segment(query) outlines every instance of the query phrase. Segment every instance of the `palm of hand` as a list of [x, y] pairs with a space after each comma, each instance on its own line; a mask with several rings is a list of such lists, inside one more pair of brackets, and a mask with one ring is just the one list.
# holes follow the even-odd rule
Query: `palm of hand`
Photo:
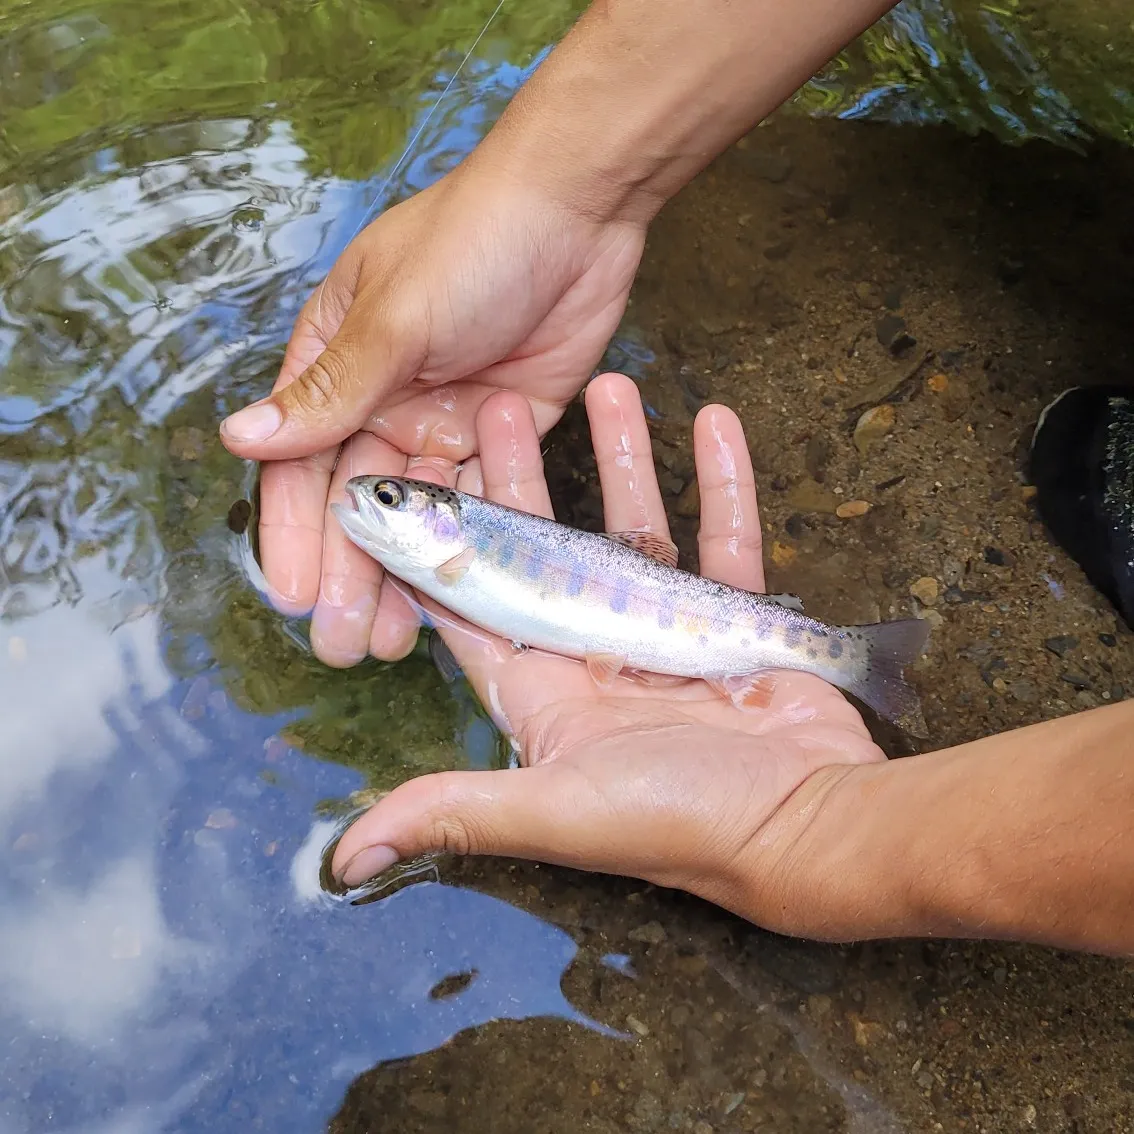
[[[384, 584], [379, 566], [351, 545], [327, 509], [343, 498], [346, 479], [363, 473], [454, 476], [459, 462], [477, 462], [477, 415], [487, 399], [503, 390], [524, 395], [540, 436], [554, 424], [600, 357], [622, 314], [644, 242], [642, 229], [628, 224], [604, 225], [562, 215], [505, 185], [486, 198], [463, 202], [464, 180], [451, 175], [384, 214], [355, 240], [305, 307], [298, 320], [274, 389], [289, 412], [298, 410], [306, 431], [302, 449], [276, 445], [262, 469], [260, 541], [264, 574], [277, 606], [290, 613], [312, 612], [312, 645], [325, 663], [348, 667], [367, 655], [396, 660], [412, 648], [418, 620], [396, 591]], [[478, 228], [453, 231], [440, 218], [477, 215]]]
[[[600, 689], [580, 662], [534, 651], [522, 654], [449, 618], [438, 619], [447, 643], [500, 727], [514, 738], [523, 766], [518, 772], [441, 774], [408, 782], [348, 828], [333, 856], [336, 875], [364, 848], [380, 844], [407, 858], [429, 850], [505, 854], [633, 875], [719, 899], [727, 866], [811, 773], [824, 766], [882, 760], [860, 716], [835, 687], [804, 673], [779, 673], [771, 705], [764, 710], [739, 710], [701, 681], [655, 684], [625, 677]], [[739, 422], [721, 407], [708, 407], [695, 425], [695, 443], [702, 498], [701, 560], [704, 573], [735, 585], [763, 589], [759, 526], [751, 468]], [[611, 374], [590, 384], [587, 400], [609, 531], [644, 528], [668, 535], [640, 401], [633, 382]], [[551, 515], [535, 429], [518, 404], [503, 395], [485, 407], [480, 420], [483, 484], [462, 471], [456, 486], [535, 512]], [[358, 868], [346, 875], [352, 885], [368, 876]]]

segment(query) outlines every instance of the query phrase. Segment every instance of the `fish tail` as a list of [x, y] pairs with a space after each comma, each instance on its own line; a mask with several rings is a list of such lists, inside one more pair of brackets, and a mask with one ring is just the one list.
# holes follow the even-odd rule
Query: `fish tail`
[[904, 668], [918, 659], [923, 652], [928, 638], [929, 626], [925, 620], [914, 618], [862, 626], [841, 628], [859, 640], [861, 665], [852, 676], [848, 675], [843, 687], [883, 717], [917, 737], [926, 738], [928, 734], [918, 693], [904, 677]]

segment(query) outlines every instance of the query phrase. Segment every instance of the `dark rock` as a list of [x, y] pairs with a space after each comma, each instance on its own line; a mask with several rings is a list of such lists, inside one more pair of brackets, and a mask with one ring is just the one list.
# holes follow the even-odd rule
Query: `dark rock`
[[1115, 684], [1110, 687], [1110, 697], [1112, 701], [1120, 701], [1125, 699], [1125, 691], [1123, 686], [1119, 684]]
[[1065, 656], [1069, 651], [1079, 646], [1079, 639], [1072, 635], [1060, 635], [1045, 639], [1044, 644], [1045, 648], [1060, 657]]
[[765, 248], [764, 253], [765, 258], [772, 261], [780, 261], [786, 258], [791, 252], [794, 244], [789, 240], [784, 240], [776, 243]]
[[232, 504], [228, 512], [226, 522], [231, 531], [239, 535], [243, 534], [247, 527], [252, 514], [252, 505], [248, 500], [240, 499]]
[[775, 491], [782, 492], [788, 488], [788, 479], [781, 475], [778, 475], [771, 480], [770, 484], [770, 488]]
[[803, 516], [797, 512], [790, 515], [785, 523], [785, 532], [794, 539], [798, 539], [802, 538], [808, 528]]
[[1077, 689], [1082, 690], [1088, 689], [1091, 684], [1090, 678], [1078, 671], [1069, 671], [1061, 674], [1061, 679]]
[[876, 491], [883, 491], [901, 484], [906, 478], [905, 474], [901, 474], [883, 481], [875, 485]]
[[815, 481], [822, 483], [825, 478], [825, 472], [831, 456], [831, 448], [828, 439], [822, 434], [817, 434], [810, 439], [806, 447], [804, 460], [807, 470]]
[[1009, 693], [1016, 700], [1027, 704], [1034, 703], [1038, 697], [1038, 691], [1034, 683], [1026, 679], [1018, 679], [1009, 683]]
[[916, 339], [907, 332], [905, 319], [892, 313], [886, 315], [879, 319], [875, 326], [876, 336], [880, 344], [895, 356], [900, 356], [916, 345]]
[[1015, 566], [1016, 558], [1011, 552], [999, 549], [992, 546], [986, 546], [983, 552], [983, 557], [985, 562], [991, 565], [999, 567], [1011, 567]]
[[1105, 646], [1112, 648], [1117, 646], [1117, 639], [1115, 635], [1108, 633], [1100, 633], [1098, 636], [1100, 642]]

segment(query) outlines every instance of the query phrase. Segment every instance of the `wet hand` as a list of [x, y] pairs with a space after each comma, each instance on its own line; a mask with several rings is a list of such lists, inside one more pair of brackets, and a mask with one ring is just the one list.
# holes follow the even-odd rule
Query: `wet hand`
[[351, 243], [301, 312], [271, 396], [231, 416], [221, 425], [222, 440], [234, 454], [262, 462], [260, 538], [263, 569], [274, 605], [289, 615], [312, 613], [311, 638], [315, 654], [332, 666], [352, 666], [368, 654], [394, 660], [412, 649], [419, 619], [394, 589], [383, 585], [380, 566], [350, 543], [328, 510], [351, 476], [369, 473], [419, 476], [430, 467], [445, 475], [486, 447], [475, 430], [478, 410], [497, 391], [514, 391], [526, 399], [529, 418], [542, 436], [593, 371], [622, 314], [643, 247], [644, 225], [586, 217], [499, 171], [478, 151], [449, 176], [384, 213]]
[[[432, 852], [503, 855], [627, 875], [697, 894], [772, 928], [785, 928], [783, 909], [793, 885], [790, 852], [819, 802], [849, 767], [884, 760], [857, 712], [836, 688], [808, 674], [780, 672], [767, 710], [740, 710], [699, 681], [653, 684], [622, 676], [606, 690], [595, 685], [583, 663], [534, 651], [516, 656], [509, 643], [441, 622], [443, 636], [485, 705], [519, 749], [521, 768], [488, 772], [451, 772], [424, 776], [401, 785], [350, 826], [335, 849], [331, 870], [348, 886], [358, 885], [394, 863]], [[760, 525], [752, 468], [739, 420], [723, 407], [709, 406], [695, 420], [694, 444], [701, 503], [699, 553], [702, 573], [732, 585], [763, 590]], [[586, 399], [604, 499], [605, 525], [611, 531], [645, 528], [669, 537], [640, 398], [631, 379], [606, 374], [589, 385]], [[552, 515], [532, 409], [524, 399], [502, 393], [482, 404], [478, 425], [483, 450], [479, 467], [461, 473], [456, 486], [537, 514]]]

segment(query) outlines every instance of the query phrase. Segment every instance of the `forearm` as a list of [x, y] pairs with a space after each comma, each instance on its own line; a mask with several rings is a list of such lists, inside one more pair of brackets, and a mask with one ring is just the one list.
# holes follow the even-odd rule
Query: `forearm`
[[483, 150], [527, 179], [537, 178], [569, 204], [596, 215], [649, 220], [661, 205], [724, 149], [788, 98], [836, 53], [893, 5], [894, 0], [596, 0], [518, 94], [484, 144]]
[[791, 868], [807, 884], [785, 891], [785, 919], [799, 921], [802, 934], [829, 939], [930, 936], [1015, 940], [1134, 957], [1134, 703], [1127, 702], [1006, 733], [932, 754], [819, 774], [794, 803], [798, 815], [810, 790], [813, 807], [791, 855]]

